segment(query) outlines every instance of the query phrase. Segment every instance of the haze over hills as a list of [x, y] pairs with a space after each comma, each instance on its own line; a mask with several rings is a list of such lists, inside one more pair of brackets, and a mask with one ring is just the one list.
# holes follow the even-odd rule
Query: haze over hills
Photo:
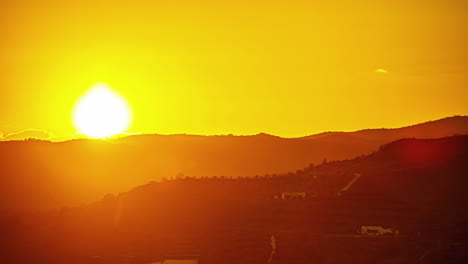
[[[401, 139], [382, 146], [374, 153], [347, 160], [328, 162], [319, 165], [300, 168], [293, 173], [288, 173], [238, 179], [234, 178], [214, 178], [198, 179], [193, 177], [169, 180], [158, 183], [153, 182], [136, 187], [122, 194], [122, 197], [130, 195], [137, 197], [138, 193], [160, 191], [166, 188], [171, 189], [164, 191], [165, 195], [172, 193], [198, 193], [198, 196], [210, 196], [213, 201], [226, 199], [230, 197], [241, 200], [273, 198], [275, 194], [292, 191], [307, 192], [308, 199], [321, 198], [337, 198], [345, 200], [357, 197], [365, 197], [365, 201], [370, 196], [422, 206], [443, 206], [448, 208], [463, 204], [465, 206], [468, 199], [465, 190], [468, 180], [465, 174], [468, 167], [468, 135], [431, 139]], [[359, 177], [354, 182], [353, 177], [358, 173]]]
[[0, 208], [21, 209], [47, 208], [89, 202], [106, 193], [117, 193], [149, 181], [173, 177], [180, 173], [189, 176], [199, 177], [206, 176], [240, 176], [244, 177], [267, 174], [293, 172], [312, 163], [319, 164], [325, 159], [329, 161], [349, 159], [375, 151], [382, 145], [401, 138], [436, 138], [448, 136], [468, 134], [468, 116], [457, 116], [397, 129], [372, 129], [353, 132], [331, 132], [300, 138], [282, 138], [265, 134], [249, 136], [206, 136], [184, 135], [137, 135], [111, 140], [87, 140], [83, 139], [60, 142], [36, 141], [35, 140], [0, 142]]
[[[283, 192], [307, 192], [307, 199], [328, 198], [346, 200], [359, 198], [367, 203], [376, 202], [367, 198], [381, 199], [401, 202], [406, 204], [417, 205], [421, 208], [439, 206], [451, 209], [467, 205], [468, 199], [465, 190], [468, 180], [465, 174], [468, 167], [468, 135], [431, 139], [403, 139], [381, 146], [377, 152], [364, 156], [360, 156], [353, 159], [329, 162], [319, 165], [300, 168], [293, 173], [288, 173], [262, 176], [253, 178], [208, 178], [198, 179], [193, 177], [168, 180], [157, 183], [153, 182], [136, 187], [120, 195], [124, 199], [133, 200], [137, 207], [137, 200], [144, 196], [148, 199], [153, 199], [150, 193], [157, 192], [161, 195], [169, 196], [173, 193], [192, 195], [196, 197], [208, 196], [211, 201], [273, 199], [274, 195]], [[176, 200], [180, 198], [167, 197], [163, 199]], [[360, 175], [354, 182], [353, 178], [356, 174]]]

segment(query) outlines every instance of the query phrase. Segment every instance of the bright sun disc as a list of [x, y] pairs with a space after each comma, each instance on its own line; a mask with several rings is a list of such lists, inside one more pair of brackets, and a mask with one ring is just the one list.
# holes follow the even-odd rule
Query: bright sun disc
[[108, 86], [104, 84], [97, 84], [79, 99], [74, 109], [73, 116], [73, 121], [78, 130], [89, 137], [96, 138], [107, 138], [126, 131], [130, 125], [131, 117], [130, 107], [124, 98], [114, 91]]

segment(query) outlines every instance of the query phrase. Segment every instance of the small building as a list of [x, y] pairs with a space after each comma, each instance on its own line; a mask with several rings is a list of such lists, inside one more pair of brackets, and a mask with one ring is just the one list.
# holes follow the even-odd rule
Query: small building
[[283, 200], [299, 199], [299, 200], [303, 199], [302, 200], [306, 198], [306, 193], [304, 192], [283, 192], [280, 194], [275, 195], [275, 199], [279, 199], [279, 198]]
[[361, 226], [359, 233], [364, 236], [398, 236], [399, 234], [399, 230], [395, 228], [386, 227], [378, 226]]

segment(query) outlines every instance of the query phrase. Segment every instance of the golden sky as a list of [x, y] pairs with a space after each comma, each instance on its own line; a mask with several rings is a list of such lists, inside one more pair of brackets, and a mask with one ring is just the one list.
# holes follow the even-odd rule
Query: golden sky
[[468, 1], [441, 0], [388, 1], [191, 1], [95, 0], [91, 1], [39, 0], [2, 0], [0, 6], [0, 129], [5, 133], [26, 129], [45, 130], [61, 136], [75, 133], [71, 117], [75, 101], [95, 83], [105, 82], [127, 98], [132, 107], [134, 116], [130, 132], [154, 133], [227, 134], [254, 134], [262, 132], [289, 137], [306, 135], [329, 130], [351, 130], [380, 127], [397, 127], [459, 114], [468, 115], [467, 93]]

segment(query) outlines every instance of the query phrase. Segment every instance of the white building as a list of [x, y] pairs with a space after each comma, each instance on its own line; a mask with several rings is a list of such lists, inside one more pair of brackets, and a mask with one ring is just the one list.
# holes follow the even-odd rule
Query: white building
[[[282, 192], [280, 196], [282, 200], [295, 199], [305, 199], [306, 197], [306, 193], [304, 192]], [[276, 194], [275, 199], [278, 199], [278, 197]]]
[[394, 228], [385, 228], [381, 226], [361, 226], [360, 230], [360, 234], [364, 236], [398, 236], [400, 231]]

